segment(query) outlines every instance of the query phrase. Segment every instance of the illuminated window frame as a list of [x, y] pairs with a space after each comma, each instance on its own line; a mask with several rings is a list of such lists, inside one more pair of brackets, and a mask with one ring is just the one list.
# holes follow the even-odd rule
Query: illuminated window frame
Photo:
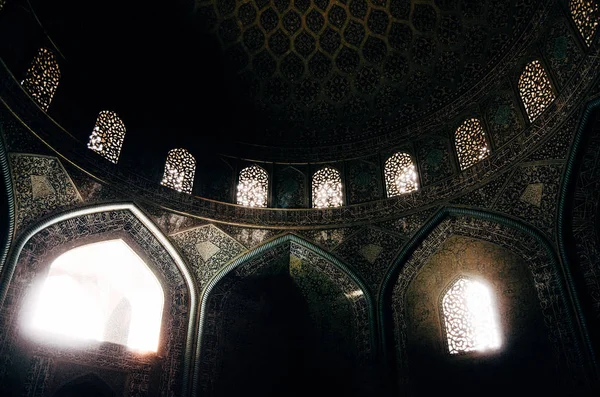
[[569, 3], [569, 7], [572, 18], [578, 30], [588, 47], [592, 44], [593, 38], [598, 26], [600, 17], [599, 6], [597, 0], [571, 0]]
[[408, 153], [398, 152], [391, 156], [386, 160], [384, 168], [387, 196], [392, 197], [412, 192], [418, 190], [417, 171], [412, 157]]
[[312, 204], [313, 208], [322, 208], [339, 207], [343, 205], [343, 189], [341, 175], [337, 169], [327, 166], [322, 168], [313, 174], [311, 188], [312, 186]]
[[237, 204], [250, 207], [267, 207], [268, 201], [268, 196], [269, 176], [266, 170], [256, 165], [252, 165], [240, 171], [236, 194]]
[[169, 151], [166, 159], [163, 177], [161, 181], [161, 185], [168, 187], [179, 192], [183, 192], [188, 194], [192, 193], [195, 172], [196, 162], [195, 158], [186, 150], [181, 148], [177, 148]]
[[549, 77], [545, 69], [539, 60], [534, 60], [527, 64], [524, 69], [519, 78], [518, 87], [520, 96], [530, 122], [535, 121], [554, 100], [556, 97]]
[[471, 118], [464, 121], [457, 129], [454, 136], [454, 144], [459, 164], [461, 171], [467, 169], [485, 158], [489, 155], [490, 151], [481, 120], [477, 118]]
[[154, 352], [158, 350], [162, 325], [165, 294], [161, 284], [143, 259], [126, 243], [120, 239], [97, 242], [76, 247], [65, 252], [53, 260], [38, 290], [33, 294], [31, 316], [28, 322], [28, 331], [34, 335], [54, 343], [84, 343], [92, 341], [107, 342], [123, 345], [136, 351]]
[[59, 65], [53, 52], [46, 48], [40, 48], [30, 67], [27, 71], [25, 79], [21, 83], [23, 87], [43, 110], [47, 111], [58, 87], [59, 82], [61, 75]]
[[115, 112], [109, 111], [101, 111], [98, 115], [95, 125], [89, 138], [87, 147], [117, 165], [126, 131], [124, 123]]
[[447, 348], [447, 353], [451, 355], [457, 355], [475, 352], [486, 352], [498, 350], [501, 345], [501, 333], [498, 316], [498, 308], [491, 289], [487, 283], [465, 276], [461, 276], [450, 283], [448, 287], [444, 290], [440, 300], [440, 310], [445, 344]]

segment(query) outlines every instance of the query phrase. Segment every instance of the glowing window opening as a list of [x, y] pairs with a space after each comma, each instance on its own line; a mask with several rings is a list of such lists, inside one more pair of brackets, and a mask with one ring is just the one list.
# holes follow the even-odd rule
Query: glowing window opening
[[89, 138], [87, 147], [113, 163], [117, 164], [124, 139], [126, 130], [123, 122], [114, 111], [101, 111], [98, 115], [95, 125]]
[[592, 44], [593, 37], [597, 29], [600, 17], [599, 7], [596, 0], [571, 0], [569, 4], [571, 15], [580, 33], [588, 47]]
[[418, 190], [417, 173], [414, 165], [409, 153], [396, 153], [386, 160], [384, 170], [388, 198]]
[[250, 207], [267, 207], [268, 191], [268, 173], [259, 166], [253, 165], [242, 170], [239, 175], [239, 182], [237, 188], [237, 204]]
[[45, 48], [40, 48], [30, 67], [27, 71], [25, 79], [21, 83], [23, 87], [45, 112], [47, 111], [58, 86], [59, 80], [61, 75], [58, 63], [53, 52]]
[[180, 192], [191, 194], [193, 186], [196, 162], [193, 156], [186, 149], [177, 148], [169, 151], [166, 159], [163, 177], [160, 184]]
[[164, 300], [164, 294], [159, 282], [141, 258], [123, 240], [109, 240], [72, 249], [55, 259], [51, 265], [49, 272], [40, 289], [34, 308], [30, 325], [31, 329], [44, 334], [45, 338], [60, 340], [67, 338], [78, 340], [93, 340], [123, 344], [134, 350], [156, 352], [158, 347]]
[[549, 78], [544, 68], [539, 60], [535, 60], [526, 65], [519, 79], [518, 87], [521, 98], [529, 118], [529, 121], [532, 122], [553, 102], [556, 96], [554, 92]]
[[459, 163], [461, 170], [464, 170], [472, 166], [488, 156], [490, 151], [488, 147], [483, 128], [480, 120], [476, 118], [472, 118], [464, 121], [455, 132], [455, 146]]
[[498, 349], [501, 345], [500, 334], [495, 307], [490, 289], [481, 282], [462, 277], [453, 283], [442, 299], [442, 308], [449, 354], [456, 354], [474, 351], [485, 351]]
[[312, 183], [312, 199], [314, 208], [338, 207], [343, 205], [342, 184], [341, 177], [339, 171], [330, 167], [325, 167], [313, 174]]

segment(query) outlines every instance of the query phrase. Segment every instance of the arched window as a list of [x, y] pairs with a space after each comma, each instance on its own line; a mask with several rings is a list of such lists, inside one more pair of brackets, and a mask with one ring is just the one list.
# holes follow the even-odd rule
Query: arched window
[[44, 281], [34, 306], [31, 324], [31, 329], [62, 338], [97, 340], [126, 345], [132, 349], [144, 351], [156, 351], [158, 346], [164, 299], [163, 291], [157, 279], [141, 258], [121, 239], [100, 242], [78, 247], [66, 252], [54, 260]]
[[89, 138], [88, 148], [96, 152], [110, 161], [116, 164], [118, 161], [126, 130], [124, 124], [114, 111], [101, 111], [98, 116], [94, 127], [92, 133]]
[[599, 7], [596, 0], [571, 0], [569, 4], [571, 15], [576, 25], [586, 44], [590, 46], [600, 18]]
[[187, 150], [178, 148], [170, 150], [167, 156], [163, 177], [161, 185], [169, 187], [177, 191], [191, 194], [193, 185], [196, 162], [194, 158]]
[[0, 11], [1, 11], [6, 3], [6, 0], [0, 0]]
[[312, 183], [312, 203], [314, 208], [338, 207], [343, 205], [342, 183], [339, 171], [330, 167], [325, 167], [313, 174]]
[[481, 351], [497, 349], [500, 345], [500, 334], [497, 322], [497, 317], [491, 293], [488, 287], [483, 283], [460, 276], [450, 287], [444, 295], [442, 301], [442, 308], [444, 325], [449, 353], [454, 354], [476, 351]]
[[253, 165], [243, 169], [239, 175], [239, 180], [237, 188], [237, 204], [252, 207], [267, 207], [268, 189], [268, 173], [263, 168]]
[[550, 105], [555, 98], [555, 95], [548, 77], [540, 61], [535, 60], [527, 64], [519, 79], [518, 86], [521, 98], [531, 123]]
[[58, 86], [60, 75], [59, 65], [53, 52], [45, 48], [40, 48], [37, 55], [28, 70], [25, 78], [21, 84], [29, 93], [43, 110], [47, 111]]
[[412, 160], [409, 154], [399, 152], [396, 153], [386, 160], [384, 170], [387, 193], [388, 197], [393, 197], [402, 194], [414, 191], [418, 189], [417, 178], [417, 174]]
[[480, 120], [476, 118], [467, 119], [455, 132], [455, 146], [461, 171], [475, 164], [489, 155], [489, 150], [482, 125]]

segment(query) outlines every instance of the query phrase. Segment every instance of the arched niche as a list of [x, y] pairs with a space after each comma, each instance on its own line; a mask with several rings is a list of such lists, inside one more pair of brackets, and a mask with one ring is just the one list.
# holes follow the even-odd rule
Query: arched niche
[[[380, 296], [380, 310], [384, 317], [383, 353], [394, 352], [387, 357], [392, 381], [399, 394], [426, 396], [460, 389], [460, 395], [480, 395], [483, 389], [487, 395], [570, 392], [583, 393], [585, 381], [576, 329], [554, 253], [549, 243], [533, 228], [499, 216], [466, 209], [448, 208], [439, 211], [407, 245], [390, 269]], [[483, 281], [491, 288], [498, 314], [502, 344], [498, 350], [449, 355], [443, 321], [442, 300], [445, 292], [461, 276]]]
[[[59, 379], [64, 373], [78, 371], [82, 368], [91, 368], [112, 373], [110, 386], [120, 395], [123, 389], [144, 391], [144, 395], [151, 396], [166, 394], [181, 395], [187, 390], [193, 325], [196, 311], [196, 292], [194, 283], [180, 257], [168, 241], [144, 214], [131, 204], [114, 204], [87, 208], [59, 215], [32, 227], [16, 241], [2, 281], [0, 320], [4, 335], [0, 343], [0, 357], [3, 363], [13, 363], [1, 371], [0, 395], [10, 395], [24, 387], [38, 396], [55, 387], [49, 379]], [[94, 341], [59, 343], [34, 337], [26, 328], [27, 306], [35, 294], [35, 287], [44, 281], [54, 260], [64, 254], [87, 245], [109, 240], [122, 240], [148, 266], [164, 292], [164, 303], [157, 351], [153, 353], [141, 353], [120, 344]]]
[[356, 396], [370, 395], [374, 389], [372, 377], [372, 333], [371, 298], [363, 283], [341, 262], [296, 236], [287, 235], [260, 247], [231, 263], [210, 283], [203, 296], [199, 361], [199, 379], [197, 395], [216, 397], [240, 394], [271, 396], [339, 395]]
[[117, 397], [117, 394], [100, 378], [94, 374], [89, 374], [78, 377], [63, 385], [51, 397], [78, 397], [82, 396], [91, 397]]

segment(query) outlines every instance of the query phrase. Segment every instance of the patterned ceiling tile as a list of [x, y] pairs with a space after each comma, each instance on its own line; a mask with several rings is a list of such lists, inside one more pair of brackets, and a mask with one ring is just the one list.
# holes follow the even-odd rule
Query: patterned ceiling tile
[[534, 183], [536, 184], [531, 184], [527, 186], [520, 197], [520, 201], [527, 203], [539, 208], [541, 207], [541, 203], [543, 194], [544, 183]]

